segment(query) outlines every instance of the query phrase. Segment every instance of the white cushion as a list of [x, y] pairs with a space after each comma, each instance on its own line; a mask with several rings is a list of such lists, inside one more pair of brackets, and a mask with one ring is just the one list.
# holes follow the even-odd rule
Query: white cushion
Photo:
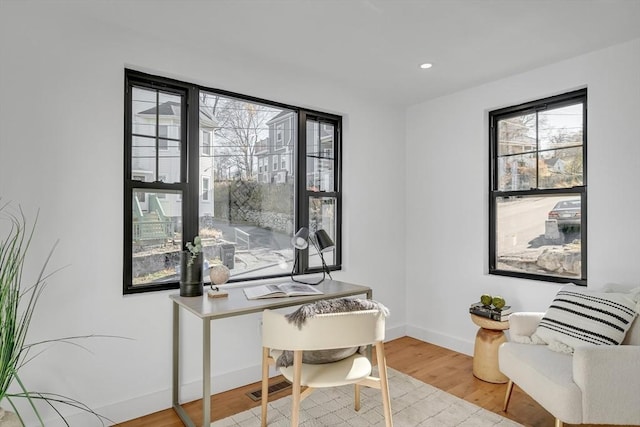
[[[372, 364], [366, 356], [357, 353], [347, 358], [333, 363], [321, 364], [302, 364], [301, 379], [301, 385], [316, 388], [341, 386], [358, 382], [371, 374], [372, 370]], [[281, 373], [288, 381], [293, 382], [294, 370], [293, 366], [279, 368]]]
[[572, 355], [550, 351], [548, 346], [506, 342], [501, 345], [499, 351], [499, 365], [500, 371], [521, 388], [526, 393], [539, 403], [555, 417], [560, 419], [567, 423], [578, 424], [582, 423], [582, 392], [573, 380], [572, 371]]
[[535, 342], [549, 344], [549, 349], [572, 354], [576, 346], [593, 345], [618, 345], [622, 343], [629, 328], [637, 315], [636, 310], [636, 302], [631, 299], [627, 293], [600, 292], [592, 292], [571, 286], [562, 288], [558, 293], [531, 338]]
[[640, 345], [640, 317], [636, 317], [630, 328], [627, 332], [626, 336], [622, 344], [627, 345]]

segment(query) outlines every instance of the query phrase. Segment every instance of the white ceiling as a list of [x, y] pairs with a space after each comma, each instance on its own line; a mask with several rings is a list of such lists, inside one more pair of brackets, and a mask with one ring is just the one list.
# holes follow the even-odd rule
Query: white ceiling
[[[230, 60], [251, 58], [256, 68], [291, 75], [317, 76], [332, 84], [376, 95], [386, 102], [406, 106], [564, 59], [640, 37], [640, 0], [306, 0], [143, 0], [113, 1], [93, 0], [89, 3], [71, 0], [67, 5], [83, 16], [135, 31], [144, 36], [197, 47], [203, 52]], [[425, 71], [417, 67], [424, 62], [433, 62], [433, 68]]]

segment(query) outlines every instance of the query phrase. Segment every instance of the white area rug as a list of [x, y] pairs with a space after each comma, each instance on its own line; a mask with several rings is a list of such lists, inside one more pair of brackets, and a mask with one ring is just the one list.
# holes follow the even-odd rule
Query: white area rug
[[[519, 426], [521, 425], [463, 400], [397, 371], [388, 368], [392, 412], [394, 427], [428, 427], [459, 426], [464, 427], [487, 426]], [[353, 409], [353, 385], [334, 388], [318, 389], [301, 402], [300, 425], [305, 427], [338, 426], [356, 426], [361, 427], [384, 426], [384, 420], [380, 390], [362, 387], [360, 412]], [[268, 426], [283, 427], [290, 425], [291, 396], [269, 402], [268, 413]], [[253, 427], [260, 425], [260, 406], [213, 423], [211, 427], [226, 427], [230, 426]]]

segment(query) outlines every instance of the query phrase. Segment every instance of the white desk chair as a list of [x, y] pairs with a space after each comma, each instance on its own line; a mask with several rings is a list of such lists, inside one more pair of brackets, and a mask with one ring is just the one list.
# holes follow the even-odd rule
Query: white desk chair
[[[393, 427], [390, 403], [386, 364], [383, 341], [385, 336], [385, 317], [377, 310], [367, 310], [342, 313], [320, 314], [308, 319], [300, 329], [286, 319], [284, 315], [266, 309], [263, 313], [262, 404], [261, 426], [265, 427], [267, 422], [268, 384], [269, 365], [274, 363], [282, 352], [275, 349], [285, 349], [293, 351], [293, 366], [279, 368], [281, 374], [292, 383], [292, 405], [291, 426], [298, 427], [300, 402], [316, 388], [332, 387], [350, 384], [355, 384], [355, 411], [360, 410], [360, 385], [381, 389], [386, 427]], [[357, 352], [345, 359], [336, 362], [320, 364], [303, 363], [302, 350], [310, 351], [364, 346], [370, 344], [375, 346], [379, 377], [372, 377], [372, 363], [366, 356]], [[301, 393], [302, 385], [308, 388]]]

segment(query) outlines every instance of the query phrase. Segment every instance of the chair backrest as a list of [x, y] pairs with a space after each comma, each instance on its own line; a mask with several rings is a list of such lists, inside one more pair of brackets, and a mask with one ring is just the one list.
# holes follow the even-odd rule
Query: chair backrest
[[284, 315], [270, 310], [265, 310], [263, 314], [262, 335], [263, 346], [274, 349], [299, 350], [316, 350], [342, 348], [366, 345], [385, 340], [385, 316], [377, 310], [367, 310], [316, 315], [306, 320], [305, 324], [300, 328], [290, 323]]

